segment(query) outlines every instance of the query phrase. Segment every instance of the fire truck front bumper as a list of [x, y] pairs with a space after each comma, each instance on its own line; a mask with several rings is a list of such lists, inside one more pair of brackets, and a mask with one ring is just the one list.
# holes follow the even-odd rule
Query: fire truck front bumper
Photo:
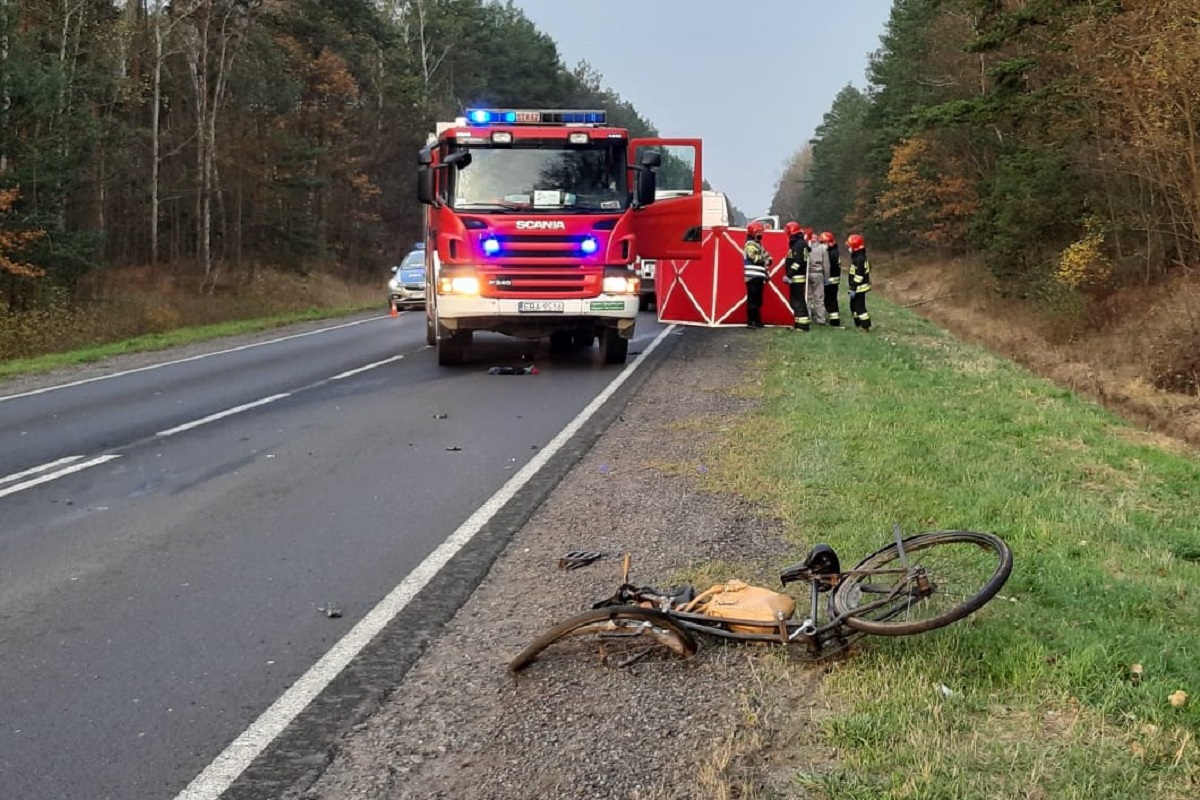
[[439, 323], [449, 330], [488, 330], [520, 336], [533, 335], [567, 328], [598, 327], [612, 327], [630, 336], [638, 313], [638, 295], [604, 295], [581, 299], [504, 299], [454, 295], [439, 295], [437, 299], [437, 316]]

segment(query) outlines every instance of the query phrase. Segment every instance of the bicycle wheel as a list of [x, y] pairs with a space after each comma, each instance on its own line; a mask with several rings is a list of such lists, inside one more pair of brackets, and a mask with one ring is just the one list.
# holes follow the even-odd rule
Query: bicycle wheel
[[516, 673], [535, 660], [542, 651], [555, 643], [574, 638], [594, 637], [606, 651], [605, 657], [622, 654], [627, 656], [626, 663], [639, 657], [653, 647], [664, 646], [684, 658], [693, 656], [697, 650], [696, 640], [683, 626], [661, 611], [639, 606], [614, 606], [585, 611], [558, 624], [546, 631], [510, 662], [509, 670]]
[[[854, 570], [896, 570], [895, 574], [850, 574], [843, 577], [830, 599], [834, 615], [846, 615], [845, 624], [854, 630], [877, 635], [909, 635], [940, 628], [966, 617], [986, 604], [1003, 586], [1012, 571], [1013, 557], [1008, 545], [994, 534], [969, 531], [940, 531], [915, 535], [902, 541], [908, 566], [905, 572], [897, 545], [892, 544], [866, 557]], [[856, 613], [857, 609], [879, 601], [881, 605]]]

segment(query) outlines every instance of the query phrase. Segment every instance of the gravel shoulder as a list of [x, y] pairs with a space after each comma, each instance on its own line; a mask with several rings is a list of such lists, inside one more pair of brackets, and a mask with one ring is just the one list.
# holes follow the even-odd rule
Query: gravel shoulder
[[777, 649], [722, 645], [703, 639], [699, 655], [688, 662], [668, 656], [644, 659], [627, 668], [606, 667], [588, 651], [549, 652], [514, 679], [506, 663], [545, 628], [612, 593], [619, 582], [619, 559], [604, 559], [571, 573], [556, 569], [558, 557], [571, 550], [633, 553], [633, 581], [665, 586], [714, 562], [739, 566], [739, 577], [768, 582], [793, 551], [781, 539], [779, 526], [739, 499], [702, 489], [705, 459], [725, 442], [724, 423], [752, 409], [752, 393], [740, 390], [753, 381], [758, 331], [687, 329], [672, 354], [633, 396], [627, 408], [512, 539], [486, 578], [377, 712], [339, 742], [327, 768], [314, 782], [291, 787], [285, 797], [309, 800], [372, 798], [588, 798], [804, 797], [791, 782], [796, 769], [813, 772], [834, 755], [818, 743], [809, 723], [828, 714], [819, 686], [825, 667], [794, 663]]

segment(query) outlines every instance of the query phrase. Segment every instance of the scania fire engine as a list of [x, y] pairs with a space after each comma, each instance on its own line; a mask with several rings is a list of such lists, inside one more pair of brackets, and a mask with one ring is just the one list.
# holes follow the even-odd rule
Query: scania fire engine
[[[639, 278], [633, 266], [636, 258], [687, 259], [700, 257], [701, 196], [701, 142], [693, 139], [632, 139], [625, 130], [608, 126], [604, 110], [473, 109], [453, 122], [441, 123], [419, 155], [418, 198], [426, 207], [427, 342], [437, 347], [440, 364], [462, 362], [475, 331], [491, 331], [531, 340], [549, 336], [552, 351], [600, 343], [604, 363], [624, 364], [638, 313]], [[673, 149], [694, 150], [687, 195], [655, 201], [660, 168]]]

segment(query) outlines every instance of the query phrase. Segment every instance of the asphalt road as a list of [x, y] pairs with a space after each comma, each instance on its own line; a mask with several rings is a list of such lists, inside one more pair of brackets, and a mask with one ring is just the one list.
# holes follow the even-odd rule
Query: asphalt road
[[[510, 339], [483, 337], [469, 366], [442, 369], [424, 342], [424, 317], [418, 313], [343, 323], [172, 363], [167, 353], [154, 366], [72, 385], [22, 391], [0, 385], [0, 780], [3, 800], [174, 798], [386, 595], [603, 391], [622, 370], [596, 364], [594, 349], [551, 360], [539, 352], [537, 376], [491, 376], [486, 367], [520, 363], [521, 346]], [[642, 350], [662, 329], [644, 313], [631, 352]]]

